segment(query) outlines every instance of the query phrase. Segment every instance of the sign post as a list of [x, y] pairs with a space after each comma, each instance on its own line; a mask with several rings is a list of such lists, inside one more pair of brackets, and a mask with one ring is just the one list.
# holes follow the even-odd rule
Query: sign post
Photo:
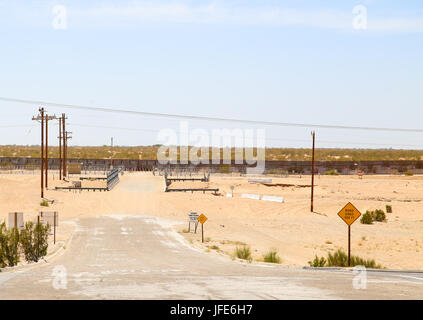
[[48, 225], [53, 228], [54, 245], [55, 243], [56, 245], [56, 230], [59, 224], [59, 215], [57, 211], [53, 211], [55, 212], [40, 212], [38, 216], [38, 223], [42, 223], [44, 225]]
[[202, 229], [202, 243], [204, 243], [204, 223], [209, 219], [203, 214], [202, 214], [198, 217], [198, 221], [201, 223]]
[[199, 221], [198, 220], [199, 214], [195, 212], [191, 212], [189, 215], [189, 225], [188, 232], [190, 232], [190, 227], [191, 223], [194, 223], [195, 225], [195, 234], [197, 229], [198, 223]]
[[338, 216], [348, 225], [348, 267], [350, 267], [351, 249], [351, 225], [362, 215], [359, 211], [354, 205], [349, 202], [338, 212]]

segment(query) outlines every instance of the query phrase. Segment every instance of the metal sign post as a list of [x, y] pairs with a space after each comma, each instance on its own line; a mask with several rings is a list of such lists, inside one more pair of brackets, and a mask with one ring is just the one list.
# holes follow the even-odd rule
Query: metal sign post
[[54, 245], [56, 242], [56, 230], [58, 226], [59, 222], [59, 218], [57, 210], [53, 212], [40, 212], [38, 216], [38, 223], [42, 223], [43, 225], [47, 225], [47, 224], [53, 227], [53, 229]]
[[9, 215], [9, 222], [8, 226], [10, 230], [11, 229], [18, 228], [16, 229], [21, 230], [24, 228], [24, 224], [23, 213], [21, 212], [10, 212]]
[[57, 216], [57, 212], [54, 212], [54, 245], [56, 242], [56, 226]]
[[361, 214], [358, 209], [356, 209], [354, 205], [353, 205], [349, 202], [347, 205], [338, 212], [338, 216], [348, 225], [348, 267], [350, 267], [351, 249], [351, 226], [361, 215]]
[[201, 214], [198, 218], [197, 220], [201, 223], [202, 229], [202, 243], [204, 243], [204, 223], [209, 219], [203, 214]]

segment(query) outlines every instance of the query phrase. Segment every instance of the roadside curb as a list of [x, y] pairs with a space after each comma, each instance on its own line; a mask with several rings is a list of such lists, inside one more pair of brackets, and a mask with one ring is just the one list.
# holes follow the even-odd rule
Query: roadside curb
[[[366, 271], [376, 273], [398, 273], [423, 274], [423, 270], [409, 270], [389, 269], [378, 269], [366, 268]], [[346, 271], [350, 272], [354, 270], [353, 266], [349, 268], [347, 267], [310, 267], [306, 266], [301, 269], [307, 270], [320, 271]]]

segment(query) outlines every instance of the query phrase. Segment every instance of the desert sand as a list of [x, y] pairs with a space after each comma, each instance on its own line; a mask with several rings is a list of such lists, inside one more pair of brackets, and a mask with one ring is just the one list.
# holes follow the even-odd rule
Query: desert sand
[[[423, 270], [423, 176], [364, 176], [362, 180], [355, 176], [315, 176], [315, 213], [310, 213], [310, 176], [269, 177], [277, 187], [248, 182], [248, 177], [225, 175], [212, 175], [210, 182], [174, 182], [170, 187], [207, 187], [220, 189], [220, 195], [185, 192], [165, 193], [163, 177], [145, 173], [126, 173], [120, 177], [121, 182], [110, 192], [71, 192], [54, 190], [55, 186], [70, 186], [72, 180], [78, 180], [79, 176], [70, 177], [69, 182], [58, 181], [58, 175], [52, 171], [45, 197], [52, 202], [48, 208], [40, 207], [40, 174], [0, 174], [0, 220], [7, 220], [8, 212], [24, 212], [24, 221], [35, 220], [39, 211], [58, 211], [60, 223], [57, 235], [58, 244], [63, 243], [71, 236], [75, 219], [110, 214], [138, 214], [166, 218], [182, 222], [174, 227], [194, 245], [231, 255], [237, 245], [246, 244], [250, 246], [255, 260], [262, 260], [263, 254], [272, 249], [276, 249], [284, 264], [290, 266], [304, 266], [317, 255], [324, 255], [339, 248], [347, 249], [347, 225], [337, 216], [337, 212], [350, 200], [363, 214], [367, 210], [384, 209], [387, 204], [392, 205], [393, 213], [387, 213], [387, 222], [376, 222], [371, 225], [364, 225], [357, 221], [352, 225], [352, 254], [374, 259], [385, 268]], [[209, 218], [204, 227], [207, 243], [200, 245], [201, 233], [185, 233], [188, 226], [188, 214], [192, 211], [203, 213]], [[284, 203], [271, 202], [241, 198], [242, 193], [280, 196], [284, 198]], [[105, 182], [83, 181], [82, 186], [103, 186]], [[230, 186], [234, 186], [234, 198], [225, 197], [227, 193], [232, 193]]]

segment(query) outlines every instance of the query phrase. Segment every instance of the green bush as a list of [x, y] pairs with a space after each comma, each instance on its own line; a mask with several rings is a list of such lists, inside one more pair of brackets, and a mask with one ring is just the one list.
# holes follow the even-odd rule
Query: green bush
[[371, 224], [374, 222], [372, 221], [385, 222], [386, 220], [386, 216], [384, 211], [380, 209], [376, 209], [378, 210], [372, 211], [367, 210], [365, 214], [363, 214], [360, 220], [361, 223], [364, 224]]
[[380, 265], [376, 264], [375, 260], [373, 259], [365, 259], [355, 256], [351, 256], [350, 262], [351, 264], [351, 266], [357, 266], [359, 265], [364, 266], [367, 268], [377, 269], [381, 269], [383, 267]]
[[250, 247], [243, 245], [245, 246], [240, 247], [236, 247], [234, 256], [240, 259], [246, 260], [250, 262], [252, 261], [251, 252], [251, 251]]
[[275, 263], [280, 263], [281, 261], [280, 257], [277, 255], [277, 251], [275, 250], [270, 250], [269, 252], [265, 254], [263, 258], [264, 258], [264, 262]]
[[308, 262], [311, 267], [323, 267], [325, 266], [327, 262], [325, 258], [324, 257], [318, 258], [317, 254], [314, 259], [314, 260]]
[[5, 249], [3, 246], [7, 237], [7, 231], [5, 223], [3, 222], [4, 223], [0, 224], [0, 268], [4, 268], [6, 266], [6, 262]]
[[49, 207], [49, 205], [48, 201], [44, 200], [43, 199], [40, 203], [40, 206]]
[[330, 170], [325, 172], [324, 175], [339, 175], [339, 174], [336, 170], [332, 169]]
[[347, 267], [348, 265], [348, 259], [347, 254], [340, 249], [339, 249], [334, 253], [333, 254], [329, 253], [328, 252], [327, 261], [328, 266], [334, 266], [343, 267]]
[[386, 221], [386, 216], [383, 210], [379, 209], [375, 210], [373, 214], [373, 218], [375, 221], [382, 222]]
[[360, 220], [361, 223], [364, 224], [372, 224], [373, 222], [373, 216], [372, 212], [367, 210], [362, 216]]
[[0, 267], [10, 266], [8, 267], [16, 266], [19, 262], [19, 232], [17, 228], [7, 230], [4, 222], [0, 227], [1, 231], [0, 232]]
[[[335, 253], [328, 253], [327, 260], [322, 257], [320, 258], [316, 255], [314, 260], [308, 262], [310, 266], [315, 267], [323, 267], [326, 265], [330, 267], [348, 267], [348, 257], [346, 253], [342, 249], [338, 249]], [[383, 267], [376, 263], [374, 259], [364, 259], [360, 257], [351, 255], [350, 260], [350, 266], [352, 267], [360, 265], [369, 268], [379, 269]]]
[[44, 226], [43, 224], [39, 223], [34, 223], [30, 221], [25, 223], [25, 226], [20, 235], [20, 241], [22, 248], [26, 261], [31, 262], [37, 262], [43, 257], [47, 255], [48, 243], [48, 239], [49, 225]]
[[386, 205], [386, 212], [388, 213], [392, 213], [392, 206], [390, 205]]
[[403, 173], [407, 176], [413, 176], [413, 173], [409, 171], [407, 171]]

